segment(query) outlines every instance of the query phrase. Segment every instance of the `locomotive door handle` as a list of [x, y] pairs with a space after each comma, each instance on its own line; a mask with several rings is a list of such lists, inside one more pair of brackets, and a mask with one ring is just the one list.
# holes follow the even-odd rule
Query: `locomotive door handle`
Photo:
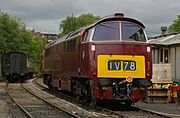
[[151, 70], [150, 69], [150, 62], [148, 60], [147, 65], [147, 71]]

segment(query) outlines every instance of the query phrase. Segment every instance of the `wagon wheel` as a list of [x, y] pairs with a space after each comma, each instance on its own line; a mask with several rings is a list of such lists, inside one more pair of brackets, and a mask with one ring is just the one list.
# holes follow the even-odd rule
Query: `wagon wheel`
[[8, 82], [12, 83], [13, 82], [13, 78], [11, 77], [10, 77], [5, 78], [9, 81]]

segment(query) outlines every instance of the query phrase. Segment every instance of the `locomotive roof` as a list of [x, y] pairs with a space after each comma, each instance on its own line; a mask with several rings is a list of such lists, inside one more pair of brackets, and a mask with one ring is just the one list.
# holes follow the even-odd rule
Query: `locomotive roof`
[[122, 15], [115, 15], [117, 14], [109, 16], [104, 17], [95, 23], [95, 25], [96, 25], [102, 22], [114, 20], [124, 21], [128, 21], [133, 22], [139, 25], [143, 28], [145, 28], [145, 26], [139, 21], [135, 19], [128, 17], [124, 17], [123, 13]]
[[51, 42], [45, 46], [45, 48], [49, 48], [50, 47], [66, 40], [70, 38], [71, 37], [77, 36], [81, 35], [84, 31], [96, 26], [97, 25], [103, 22], [110, 21], [116, 21], [114, 20], [121, 21], [128, 21], [133, 22], [139, 25], [143, 28], [145, 28], [145, 26], [139, 21], [135, 19], [123, 16], [125, 15], [121, 13], [115, 13], [114, 15], [106, 16], [102, 18], [96, 22], [87, 26], [85, 26], [73, 32], [71, 32], [63, 37], [54, 41]]

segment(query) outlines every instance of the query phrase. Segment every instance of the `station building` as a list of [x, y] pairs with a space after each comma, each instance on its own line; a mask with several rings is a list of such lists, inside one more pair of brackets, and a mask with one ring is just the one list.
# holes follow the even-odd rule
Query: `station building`
[[149, 41], [152, 45], [152, 52], [153, 70], [153, 77], [152, 81], [155, 82], [168, 83], [175, 82], [179, 82], [180, 80], [180, 32], [176, 33], [168, 34], [162, 34], [162, 35], [151, 38]]

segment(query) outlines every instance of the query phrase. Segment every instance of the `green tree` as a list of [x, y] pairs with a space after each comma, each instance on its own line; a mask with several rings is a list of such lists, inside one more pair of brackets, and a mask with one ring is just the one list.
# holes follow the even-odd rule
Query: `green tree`
[[[1, 54], [7, 53], [13, 51], [21, 51], [21, 42], [20, 44], [22, 37], [21, 39], [22, 35], [21, 34], [26, 32], [24, 23], [20, 21], [21, 20], [15, 17], [12, 17], [5, 13], [1, 12], [0, 15], [0, 36], [1, 40], [0, 44], [1, 48], [0, 50]], [[28, 37], [29, 39], [30, 41], [30, 37]]]
[[28, 59], [32, 60], [34, 63], [34, 67], [35, 73], [39, 73], [40, 63], [40, 58], [43, 48], [46, 43], [47, 42], [43, 40], [36, 37], [30, 32], [26, 30], [26, 26], [25, 25], [19, 18], [10, 16], [6, 13], [0, 11], [0, 54], [4, 54], [9, 52], [13, 52], [14, 51], [23, 53], [27, 55]]
[[65, 35], [69, 33], [70, 32], [74, 31], [82, 27], [90, 24], [95, 22], [96, 21], [100, 19], [100, 17], [98, 16], [94, 16], [91, 14], [83, 14], [77, 17], [74, 17], [73, 15], [70, 17], [66, 17], [66, 19], [61, 22], [59, 26], [60, 30], [60, 34], [59, 35], [60, 37]]
[[173, 21], [173, 23], [168, 27], [168, 31], [169, 33], [180, 32], [180, 15], [177, 15], [177, 19]]

